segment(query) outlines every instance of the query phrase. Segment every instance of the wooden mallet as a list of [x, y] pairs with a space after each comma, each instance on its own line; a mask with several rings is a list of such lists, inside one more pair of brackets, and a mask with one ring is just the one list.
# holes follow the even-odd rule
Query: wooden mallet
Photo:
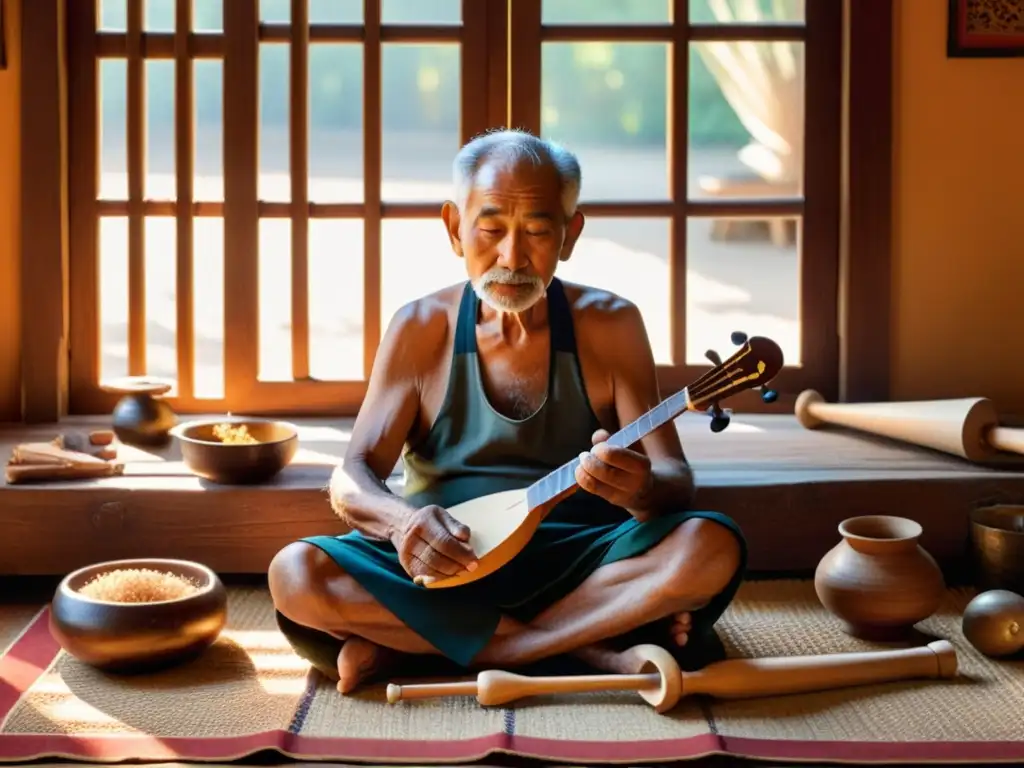
[[955, 647], [946, 640], [938, 640], [921, 647], [849, 653], [749, 659], [730, 659], [711, 663], [699, 671], [683, 672], [669, 652], [657, 645], [640, 645], [633, 648], [645, 660], [638, 674], [530, 677], [499, 670], [484, 670], [474, 680], [433, 684], [387, 685], [387, 701], [393, 704], [402, 700], [457, 696], [475, 696], [482, 706], [497, 706], [530, 696], [584, 692], [623, 690], [634, 691], [660, 714], [675, 707], [684, 695], [702, 694], [721, 699], [738, 699], [838, 689], [853, 686], [921, 678], [951, 678], [957, 675], [958, 663]]

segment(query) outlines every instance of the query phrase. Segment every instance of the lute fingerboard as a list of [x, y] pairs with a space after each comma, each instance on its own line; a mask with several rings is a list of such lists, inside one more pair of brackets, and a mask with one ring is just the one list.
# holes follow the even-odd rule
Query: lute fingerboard
[[[610, 436], [607, 442], [614, 447], [630, 447], [659, 428], [672, 421], [691, 407], [691, 401], [688, 388], [684, 388], [663, 401], [657, 406]], [[577, 484], [574, 474], [581, 461], [576, 457], [531, 485], [527, 490], [527, 502], [530, 509], [546, 504], [573, 489]]]
[[[629, 448], [646, 436], [670, 422], [688, 410], [700, 410], [745, 390], [764, 386], [778, 374], [784, 362], [782, 351], [774, 341], [761, 337], [753, 337], [725, 363], [720, 363], [683, 389], [677, 392], [637, 419], [610, 436], [607, 442], [614, 447]], [[527, 488], [527, 504], [532, 509], [547, 505], [577, 488], [575, 473], [581, 462], [577, 456]]]

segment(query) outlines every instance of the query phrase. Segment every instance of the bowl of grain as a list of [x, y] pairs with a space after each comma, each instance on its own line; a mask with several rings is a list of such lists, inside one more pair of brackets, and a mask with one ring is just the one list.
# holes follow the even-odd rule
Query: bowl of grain
[[80, 661], [108, 672], [131, 673], [158, 670], [197, 657], [216, 641], [227, 621], [227, 594], [221, 581], [213, 570], [198, 563], [182, 560], [153, 558], [110, 561], [83, 567], [67, 575], [58, 586], [51, 602], [49, 620], [51, 633], [66, 652]]
[[218, 484], [252, 484], [265, 482], [273, 478], [293, 460], [298, 447], [298, 432], [294, 425], [282, 421], [230, 418], [187, 422], [172, 429], [171, 434], [177, 439], [185, 465], [195, 475]]

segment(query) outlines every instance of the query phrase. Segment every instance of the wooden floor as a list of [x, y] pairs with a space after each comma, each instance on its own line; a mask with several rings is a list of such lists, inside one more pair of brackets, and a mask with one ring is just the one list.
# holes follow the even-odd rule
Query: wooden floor
[[[899, 514], [917, 519], [925, 528], [924, 544], [941, 561], [955, 563], [965, 552], [970, 508], [988, 502], [1024, 503], [1024, 462], [995, 469], [919, 448], [839, 430], [806, 431], [790, 415], [736, 415], [728, 431], [711, 434], [706, 417], [688, 414], [676, 422], [699, 485], [696, 507], [729, 513], [741, 524], [749, 540], [751, 568], [770, 571], [811, 569], [837, 538], [836, 527], [843, 518], [864, 514]], [[333, 468], [342, 460], [348, 441], [351, 420], [297, 419], [301, 447], [295, 461], [272, 482], [256, 487], [217, 486], [196, 478], [183, 466], [176, 445], [155, 453], [123, 446], [119, 450], [127, 468], [123, 477], [29, 485], [0, 485], [0, 574], [58, 574], [103, 559], [148, 556], [182, 557], [199, 560], [224, 573], [260, 573], [280, 546], [305, 535], [346, 531], [328, 507], [325, 488]], [[103, 418], [76, 418], [56, 426], [0, 427], [0, 453], [5, 461], [15, 443], [51, 439], [62, 431], [107, 427]], [[402, 477], [396, 471], [387, 484], [400, 492]]]

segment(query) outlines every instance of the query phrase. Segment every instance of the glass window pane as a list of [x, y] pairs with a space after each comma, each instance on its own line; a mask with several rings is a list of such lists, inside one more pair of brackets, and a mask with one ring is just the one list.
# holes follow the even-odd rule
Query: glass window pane
[[262, 201], [285, 202], [291, 200], [290, 179], [290, 44], [262, 43], [259, 48], [259, 159], [258, 194]]
[[99, 63], [98, 97], [99, 101], [100, 167], [99, 199], [128, 199], [127, 154], [127, 62], [123, 59], [101, 59]]
[[[144, 219], [144, 248], [146, 351], [146, 375], [176, 381], [178, 377], [177, 354], [177, 301], [176, 276], [177, 254], [177, 227], [175, 218], [168, 216], [149, 216]], [[175, 386], [171, 394], [179, 389]]]
[[558, 265], [556, 276], [566, 280], [608, 290], [634, 303], [641, 311], [657, 364], [672, 365], [671, 313], [669, 248], [671, 221], [665, 218], [632, 217], [606, 218], [588, 217], [582, 234], [569, 260]]
[[193, 219], [193, 276], [194, 370], [193, 393], [195, 398], [210, 399], [223, 399], [225, 392], [224, 346], [224, 220], [218, 217], [198, 217]]
[[689, 120], [688, 183], [690, 197], [698, 198], [799, 196], [802, 192], [805, 96], [804, 75], [804, 44], [800, 42], [762, 42], [742, 41], [693, 42], [691, 49]]
[[399, 308], [408, 302], [450, 285], [467, 280], [465, 261], [453, 253], [440, 213], [434, 219], [386, 219], [382, 222], [381, 259], [381, 321], [383, 332]]
[[[462, 22], [461, 0], [381, 0], [381, 23], [386, 24], [458, 24]], [[323, 0], [328, 3], [334, 0]]]
[[386, 201], [440, 201], [449, 196], [451, 187], [451, 163], [460, 146], [460, 46], [456, 44], [384, 44], [382, 52], [382, 198]]
[[627, 24], [666, 23], [670, 21], [670, 0], [542, 0], [542, 24]]
[[805, 19], [805, 0], [689, 0], [690, 22], [695, 23], [712, 23], [735, 24], [745, 23], [760, 24], [783, 23], [803, 23]]
[[290, 13], [291, 0], [259, 0], [259, 20], [261, 23], [276, 24], [289, 24], [291, 16]]
[[145, 165], [144, 196], [149, 199], [173, 200], [176, 195], [175, 64], [173, 60], [151, 60], [144, 61], [145, 93], [146, 110], [145, 115]]
[[312, 219], [309, 223], [309, 253], [308, 288], [310, 343], [309, 361], [311, 377], [321, 380], [346, 381], [364, 379], [363, 337], [364, 325], [363, 277], [364, 269], [364, 223], [362, 219]]
[[772, 338], [782, 348], [787, 366], [800, 365], [800, 271], [799, 222], [793, 219], [766, 217], [762, 219], [733, 219], [693, 218], [688, 221], [687, 234], [686, 363], [698, 365], [707, 364], [705, 350], [714, 349], [725, 359], [736, 350], [729, 337], [734, 330]]
[[100, 217], [99, 223], [98, 261], [99, 279], [97, 302], [100, 326], [99, 337], [100, 366], [99, 377], [102, 381], [128, 376], [128, 221], [126, 217]]
[[363, 24], [363, 0], [309, 0], [308, 11], [308, 17], [310, 24]]
[[317, 44], [310, 45], [309, 60], [309, 87], [308, 194], [311, 202], [362, 202], [364, 197], [363, 116], [363, 52], [360, 44]]
[[262, 381], [292, 381], [292, 304], [291, 299], [292, 267], [291, 220], [286, 218], [263, 219], [259, 221], [258, 297], [258, 379]]
[[127, 0], [99, 0], [99, 15], [98, 30], [105, 32], [125, 32], [127, 28]]
[[542, 52], [542, 135], [561, 143], [578, 155], [583, 171], [582, 200], [663, 200], [668, 198], [667, 145], [667, 77], [668, 45], [659, 43], [628, 43], [584, 42], [580, 43], [545, 43]]
[[144, 21], [143, 25], [145, 32], [166, 33], [175, 31], [175, 0], [146, 0], [143, 10]]
[[223, 0], [193, 0], [193, 31], [207, 33], [218, 33], [223, 32]]
[[204, 60], [193, 61], [195, 124], [194, 160], [194, 177], [193, 198], [198, 201], [224, 201], [223, 126], [223, 60]]

